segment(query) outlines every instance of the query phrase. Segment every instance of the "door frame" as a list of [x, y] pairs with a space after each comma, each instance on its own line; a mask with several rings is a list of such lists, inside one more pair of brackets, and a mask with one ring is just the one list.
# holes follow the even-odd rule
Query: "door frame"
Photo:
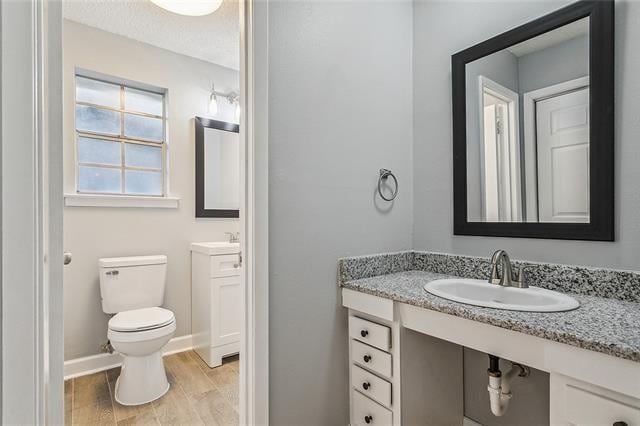
[[536, 111], [536, 102], [556, 96], [578, 90], [589, 86], [589, 76], [585, 76], [524, 93], [523, 98], [524, 140], [523, 147], [525, 154], [525, 158], [536, 159], [535, 165], [524, 163], [525, 173], [526, 215], [526, 222], [538, 222], [538, 199], [537, 176], [537, 147], [536, 126], [537, 122]]
[[[0, 3], [2, 68], [1, 115], [1, 221], [2, 225], [1, 266], [1, 331], [2, 335], [0, 407], [3, 424], [60, 424], [64, 423], [62, 272], [63, 251], [62, 216], [63, 208], [62, 157], [62, 5], [60, 1], [26, 0]], [[244, 306], [240, 375], [241, 424], [268, 424], [268, 121], [267, 2], [244, 0], [240, 4], [241, 74], [241, 106], [245, 114], [241, 124], [241, 159], [246, 168], [241, 180], [246, 190], [241, 201], [245, 213], [240, 219], [243, 238], [241, 248], [244, 258], [242, 281]]]
[[[510, 149], [513, 148], [516, 152], [511, 154], [509, 160], [510, 166], [515, 173], [517, 184], [511, 187], [511, 198], [517, 201], [511, 204], [511, 209], [512, 221], [518, 222], [522, 218], [521, 180], [520, 135], [518, 129], [520, 105], [518, 93], [498, 83], [483, 75], [478, 76], [479, 134], [484, 138], [485, 130], [484, 125], [484, 94], [486, 90], [492, 95], [504, 101], [508, 104]], [[480, 151], [481, 163], [481, 189], [486, 190], [486, 174], [484, 148], [484, 139], [483, 140], [483, 147]], [[481, 197], [482, 220], [486, 221], [486, 197]]]

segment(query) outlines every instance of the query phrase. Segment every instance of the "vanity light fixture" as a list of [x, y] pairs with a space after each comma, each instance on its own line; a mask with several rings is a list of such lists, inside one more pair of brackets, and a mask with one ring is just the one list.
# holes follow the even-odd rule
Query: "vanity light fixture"
[[213, 85], [210, 94], [208, 108], [208, 113], [213, 116], [217, 114], [218, 111], [217, 94]]
[[208, 114], [213, 116], [218, 113], [218, 97], [225, 98], [230, 105], [235, 105], [235, 118], [239, 119], [240, 115], [240, 111], [239, 94], [234, 92], [224, 93], [216, 91], [213, 84], [210, 93], [208, 109]]
[[221, 5], [223, 0], [149, 0], [154, 4], [164, 9], [177, 14], [189, 16], [201, 16], [208, 15], [216, 11]]

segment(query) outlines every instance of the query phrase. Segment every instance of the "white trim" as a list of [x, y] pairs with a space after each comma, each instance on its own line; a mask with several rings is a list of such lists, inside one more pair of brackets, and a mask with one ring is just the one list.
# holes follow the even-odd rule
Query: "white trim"
[[139, 196], [117, 195], [108, 195], [86, 194], [68, 193], [64, 195], [65, 207], [102, 207], [125, 208], [170, 208], [174, 209], [179, 207], [180, 198], [176, 197], [151, 197]]
[[548, 98], [589, 86], [589, 75], [525, 93], [523, 94], [524, 141], [523, 145], [525, 153], [525, 159], [536, 159], [534, 163], [529, 162], [525, 160], [525, 181], [526, 203], [526, 222], [538, 222], [537, 169], [536, 114], [536, 110], [535, 106], [536, 102]]
[[[59, 367], [55, 364], [62, 347], [62, 340], [59, 344], [50, 342], [49, 336], [61, 336], [62, 321], [58, 303], [62, 262], [58, 237], [62, 222], [56, 199], [48, 198], [48, 191], [58, 189], [59, 165], [57, 161], [61, 152], [61, 99], [59, 89], [61, 82], [61, 4], [43, 1], [0, 2], [2, 66], [2, 147], [2, 396], [2, 424], [54, 424], [63, 422], [63, 389], [57, 385]], [[43, 165], [53, 157], [50, 167]]]
[[[103, 353], [69, 360], [64, 362], [64, 380], [79, 377], [113, 368], [118, 367], [122, 364], [122, 356], [117, 353]], [[163, 356], [169, 355], [190, 350], [193, 348], [193, 344], [192, 335], [173, 337], [164, 348], [163, 352]]]
[[[509, 140], [514, 142], [510, 148], [515, 146], [515, 152], [510, 157], [511, 170], [515, 177], [516, 184], [511, 187], [511, 202], [509, 203], [511, 208], [511, 221], [520, 222], [522, 217], [521, 180], [519, 114], [519, 95], [510, 89], [492, 80], [485, 76], [478, 75], [478, 84], [479, 94], [478, 98], [479, 110], [479, 134], [482, 141], [484, 141], [484, 93], [486, 89], [494, 96], [503, 100], [508, 103], [509, 117], [509, 129], [510, 131]], [[485, 184], [485, 174], [484, 143], [480, 150], [481, 187], [484, 194]], [[483, 221], [486, 221], [486, 208], [484, 196], [481, 196], [481, 211]]]
[[241, 345], [242, 361], [240, 365], [240, 425], [267, 425], [269, 421], [269, 405], [268, 290], [268, 96], [268, 1], [245, 0], [240, 3], [240, 30], [241, 50], [240, 83], [242, 117], [240, 121], [241, 151], [241, 187], [244, 192], [241, 199], [241, 247], [245, 263], [241, 277], [242, 295], [244, 306]]

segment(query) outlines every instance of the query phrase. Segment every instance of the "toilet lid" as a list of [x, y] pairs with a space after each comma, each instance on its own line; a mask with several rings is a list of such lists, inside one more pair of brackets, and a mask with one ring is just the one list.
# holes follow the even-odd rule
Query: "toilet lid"
[[171, 323], [175, 320], [173, 312], [169, 310], [158, 307], [146, 308], [120, 312], [111, 318], [108, 324], [110, 330], [117, 331], [137, 331], [148, 330], [162, 327]]

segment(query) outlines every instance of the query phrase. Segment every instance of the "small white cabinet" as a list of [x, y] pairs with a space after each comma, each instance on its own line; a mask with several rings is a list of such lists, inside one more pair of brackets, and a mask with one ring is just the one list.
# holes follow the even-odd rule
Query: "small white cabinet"
[[240, 271], [240, 258], [239, 245], [235, 243], [214, 242], [216, 243], [191, 243], [192, 263], [192, 336], [194, 349], [205, 362], [211, 367], [221, 366], [222, 358], [239, 352], [242, 307], [241, 302]]

